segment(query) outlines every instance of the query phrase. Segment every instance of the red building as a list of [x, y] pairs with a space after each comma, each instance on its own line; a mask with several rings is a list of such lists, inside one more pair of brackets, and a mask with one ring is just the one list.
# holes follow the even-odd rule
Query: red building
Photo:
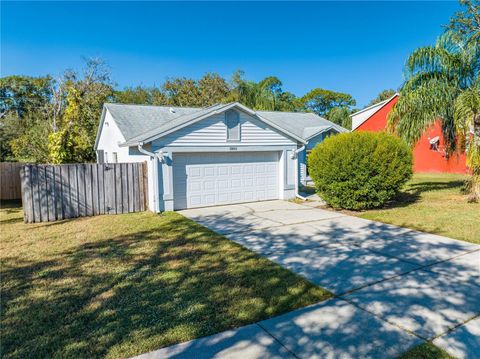
[[[413, 172], [436, 172], [459, 173], [467, 173], [466, 160], [465, 153], [456, 153], [448, 155], [445, 150], [440, 121], [436, 121], [431, 127], [426, 130], [413, 149], [414, 165]], [[352, 131], [373, 131], [377, 132], [386, 130], [388, 115], [394, 105], [398, 100], [398, 93], [391, 97], [391, 98], [366, 108], [351, 115], [352, 119]]]

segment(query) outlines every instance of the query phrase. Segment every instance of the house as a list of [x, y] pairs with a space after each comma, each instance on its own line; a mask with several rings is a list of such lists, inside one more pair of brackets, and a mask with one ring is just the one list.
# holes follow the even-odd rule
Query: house
[[307, 175], [306, 162], [306, 153], [329, 135], [347, 130], [312, 113], [300, 113], [255, 111], [235, 102], [203, 108], [150, 106], [114, 104], [108, 103], [104, 105], [95, 145], [98, 163], [147, 161], [148, 176], [149, 207], [153, 212], [273, 199], [291, 199], [295, 197], [299, 186], [305, 183]]
[[[434, 172], [457, 173], [465, 174], [468, 171], [466, 165], [466, 157], [465, 153], [456, 153], [450, 154], [445, 151], [443, 135], [442, 134], [441, 122], [438, 119], [434, 124], [425, 131], [413, 149], [413, 158], [414, 160], [413, 171], [417, 173], [426, 172]], [[368, 107], [351, 115], [352, 121], [352, 131], [385, 131], [387, 125], [388, 115], [392, 108], [398, 100], [400, 95], [396, 94], [386, 100]]]

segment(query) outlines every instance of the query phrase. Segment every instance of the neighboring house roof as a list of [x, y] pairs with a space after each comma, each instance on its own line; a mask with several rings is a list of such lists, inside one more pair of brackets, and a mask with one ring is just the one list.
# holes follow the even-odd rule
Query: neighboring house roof
[[[99, 130], [103, 127], [106, 108], [111, 113], [124, 137], [126, 146], [135, 145], [141, 142], [148, 142], [213, 115], [224, 112], [234, 107], [251, 115], [295, 139], [304, 143], [310, 138], [329, 129], [333, 129], [338, 132], [346, 132], [344, 128], [335, 124], [312, 113], [257, 111], [252, 110], [237, 102], [225, 104], [218, 104], [204, 108], [157, 106], [132, 105], [105, 103]], [[98, 131], [95, 147], [97, 148], [100, 131]]]
[[396, 92], [394, 95], [386, 100], [380, 102], [376, 104], [370, 106], [350, 115], [352, 119], [352, 131], [359, 127], [362, 124], [370, 118], [377, 112], [390, 102], [390, 101], [399, 96]]

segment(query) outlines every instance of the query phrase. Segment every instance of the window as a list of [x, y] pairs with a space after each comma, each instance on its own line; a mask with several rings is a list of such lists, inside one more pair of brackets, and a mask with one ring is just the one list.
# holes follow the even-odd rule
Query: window
[[117, 156], [117, 152], [113, 152], [112, 155], [112, 163], [117, 163], [118, 161]]
[[104, 151], [102, 150], [97, 150], [97, 163], [101, 164], [104, 163]]
[[108, 160], [108, 153], [106, 152], [104, 152], [104, 163], [109, 163]]
[[225, 122], [227, 129], [227, 141], [240, 141], [240, 126], [239, 113], [235, 111], [231, 110], [232, 111], [227, 111], [225, 114]]

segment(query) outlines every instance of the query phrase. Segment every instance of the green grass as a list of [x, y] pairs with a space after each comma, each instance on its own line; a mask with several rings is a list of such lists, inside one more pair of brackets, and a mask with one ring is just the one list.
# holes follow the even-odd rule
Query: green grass
[[480, 244], [480, 203], [468, 203], [467, 197], [463, 192], [464, 183], [466, 176], [454, 174], [415, 174], [398, 196], [384, 208], [364, 211], [344, 211], [345, 213], [363, 218], [382, 222], [449, 237]]
[[465, 176], [452, 174], [416, 174], [396, 200], [392, 203], [387, 208], [356, 213], [360, 217], [383, 222], [450, 237], [480, 244], [480, 203], [468, 203], [467, 199], [462, 190], [464, 185]]
[[310, 283], [294, 274], [175, 213], [156, 215], [148, 212], [113, 216], [103, 216], [31, 225], [23, 224], [21, 207], [9, 204], [0, 210], [1, 236], [0, 248], [1, 268], [1, 353], [4, 358], [60, 358], [127, 357], [254, 322], [323, 300], [331, 296], [328, 292]]
[[444, 350], [437, 347], [431, 343], [427, 342], [419, 345], [413, 348], [399, 357], [398, 359], [456, 359], [450, 355]]

